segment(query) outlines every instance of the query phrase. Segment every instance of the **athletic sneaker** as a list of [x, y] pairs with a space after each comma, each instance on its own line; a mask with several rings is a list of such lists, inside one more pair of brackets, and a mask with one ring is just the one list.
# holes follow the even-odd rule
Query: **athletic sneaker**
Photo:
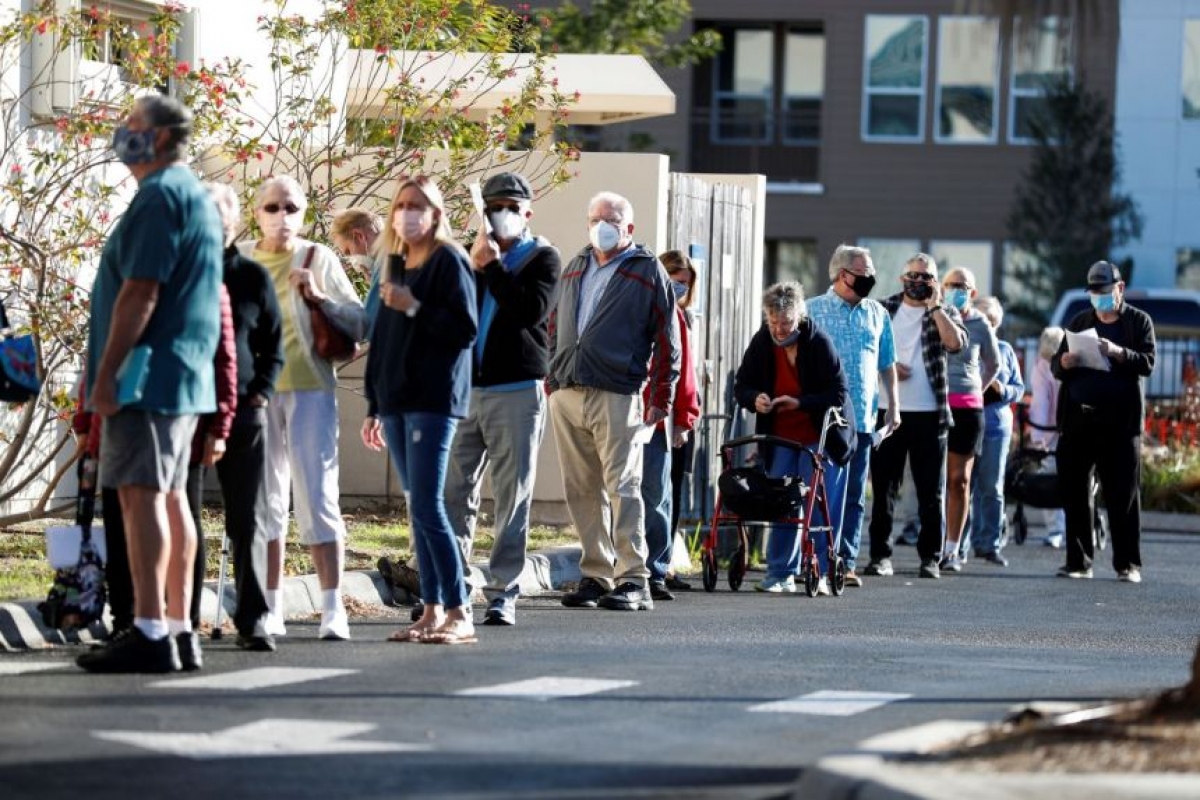
[[1057, 577], [1076, 579], [1091, 579], [1093, 576], [1093, 570], [1090, 568], [1083, 569], [1083, 568], [1072, 569], [1066, 566], [1062, 566], [1056, 573]]
[[963, 567], [962, 561], [956, 552], [940, 560], [938, 566], [940, 571], [957, 572], [961, 572]]
[[819, 580], [817, 588], [817, 596], [831, 596], [831, 591], [827, 579], [823, 576]]
[[894, 569], [890, 559], [885, 558], [877, 561], [871, 561], [864, 569], [864, 574], [871, 576], [892, 576], [894, 573]]
[[1140, 568], [1136, 566], [1131, 566], [1129, 569], [1118, 572], [1118, 580], [1123, 582], [1136, 583], [1141, 583], [1142, 579], [1141, 575]]
[[758, 592], [775, 593], [795, 593], [796, 589], [795, 581], [793, 576], [790, 575], [784, 578], [773, 578], [768, 576], [758, 583], [755, 588]]
[[919, 577], [930, 579], [940, 579], [940, 571], [937, 559], [930, 559], [922, 562], [919, 571]]

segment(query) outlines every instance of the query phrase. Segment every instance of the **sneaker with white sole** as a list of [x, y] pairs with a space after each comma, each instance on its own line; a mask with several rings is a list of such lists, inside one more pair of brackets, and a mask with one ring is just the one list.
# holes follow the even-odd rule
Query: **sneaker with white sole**
[[1054, 549], [1061, 549], [1064, 544], [1064, 535], [1061, 533], [1051, 533], [1044, 537], [1043, 544]]
[[885, 558], [877, 561], [873, 560], [864, 568], [863, 574], [870, 576], [892, 576], [894, 573], [894, 569], [890, 559]]
[[831, 592], [827, 578], [823, 576], [819, 579], [817, 589], [817, 596], [830, 596]]
[[1141, 583], [1142, 579], [1141, 575], [1140, 568], [1136, 566], [1131, 566], [1130, 568], [1118, 572], [1118, 580], [1122, 582], [1137, 583]]
[[755, 588], [758, 592], [775, 593], [795, 593], [796, 589], [795, 581], [793, 576], [789, 575], [784, 578], [773, 578], [768, 576], [758, 583]]
[[343, 606], [335, 611], [323, 613], [318, 635], [321, 640], [332, 641], [343, 641], [351, 639], [348, 624], [348, 616]]
[[956, 553], [952, 553], [941, 560], [938, 565], [941, 571], [952, 572], [961, 572], [963, 568], [962, 558]]
[[283, 637], [287, 635], [286, 627], [283, 616], [280, 614], [269, 612], [266, 616], [263, 623], [264, 631], [267, 635], [275, 637]]
[[1057, 577], [1073, 579], [1090, 579], [1094, 576], [1092, 568], [1074, 569], [1064, 565], [1056, 573]]

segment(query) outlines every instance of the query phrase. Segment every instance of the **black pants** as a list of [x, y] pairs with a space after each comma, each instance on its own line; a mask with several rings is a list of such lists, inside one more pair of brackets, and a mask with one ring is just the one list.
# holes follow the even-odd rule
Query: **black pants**
[[107, 559], [105, 574], [113, 631], [131, 627], [134, 619], [134, 593], [123, 519], [118, 490], [114, 488], [103, 488], [101, 495]]
[[216, 465], [224, 502], [226, 530], [232, 548], [236, 602], [233, 621], [239, 633], [251, 635], [257, 622], [267, 613], [266, 590], [267, 568], [267, 500], [265, 482], [266, 454], [266, 409], [242, 404], [239, 409], [223, 458]]
[[[872, 514], [869, 529], [871, 562], [892, 557], [891, 535], [895, 504], [903, 478], [906, 459], [910, 463], [917, 495], [920, 527], [917, 549], [922, 562], [939, 558], [943, 545], [945, 477], [947, 445], [947, 429], [941, 425], [938, 411], [928, 412], [902, 412], [902, 425], [878, 447], [871, 457], [871, 472], [873, 496]], [[878, 425], [882, 427], [884, 414], [880, 411]]]
[[1063, 430], [1057, 448], [1057, 466], [1066, 519], [1067, 567], [1072, 570], [1091, 568], [1094, 557], [1093, 518], [1090, 477], [1094, 468], [1099, 481], [1110, 526], [1113, 566], [1118, 572], [1141, 566], [1140, 547], [1140, 519], [1141, 436], [1121, 434], [1121, 425], [1100, 415], [1087, 415], [1069, 410], [1065, 416]]
[[199, 628], [201, 617], [201, 597], [206, 575], [206, 547], [201, 524], [202, 486], [206, 469], [198, 464], [190, 464], [185, 489], [196, 532], [196, 550], [193, 564], [192, 587], [189, 615], [194, 630]]
[[684, 478], [685, 473], [691, 473], [694, 450], [694, 431], [683, 446], [671, 449], [671, 471], [672, 515], [670, 532], [672, 537], [678, 531]]

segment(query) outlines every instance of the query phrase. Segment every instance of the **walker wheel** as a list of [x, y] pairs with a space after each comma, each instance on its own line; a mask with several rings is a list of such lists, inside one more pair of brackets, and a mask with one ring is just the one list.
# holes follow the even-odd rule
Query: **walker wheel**
[[715, 555], [711, 549], [705, 549], [702, 553], [701, 559], [702, 571], [702, 580], [704, 588], [706, 592], [713, 592], [716, 586], [718, 577]]
[[728, 582], [731, 590], [738, 591], [741, 586], [747, 570], [747, 550], [744, 545], [740, 545], [731, 558], [728, 573]]
[[844, 560], [839, 556], [834, 556], [831, 561], [833, 565], [829, 582], [831, 591], [834, 596], [841, 596], [845, 588], [845, 576], [846, 570]]
[[810, 560], [806, 560], [804, 567], [802, 567], [802, 576], [806, 593], [808, 597], [815, 597], [818, 591], [820, 576], [819, 566], [815, 556]]

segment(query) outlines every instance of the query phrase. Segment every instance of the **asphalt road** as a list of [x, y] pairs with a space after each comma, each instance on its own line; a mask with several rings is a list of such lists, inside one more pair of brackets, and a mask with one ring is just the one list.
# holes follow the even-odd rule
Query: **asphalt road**
[[[1151, 692], [1184, 682], [1198, 633], [1200, 536], [1149, 534], [1144, 539], [1145, 584], [1119, 584], [1105, 563], [1091, 582], [1055, 579], [1062, 554], [1033, 543], [1008, 549], [1008, 570], [972, 561], [963, 574], [918, 581], [913, 548], [898, 548], [896, 577], [877, 579], [836, 599], [761, 595], [751, 591], [684, 594], [646, 614], [564, 609], [552, 598], [524, 601], [516, 629], [481, 628], [478, 646], [444, 647], [383, 642], [398, 619], [359, 621], [348, 644], [315, 641], [315, 625], [292, 622], [277, 654], [241, 654], [229, 639], [206, 646], [206, 669], [195, 676], [88, 676], [72, 667], [73, 648], [0, 656], [0, 796], [7, 798], [370, 798], [421, 796], [454, 798], [781, 797], [807, 764], [877, 734], [940, 719], [999, 719], [1011, 706], [1031, 700], [1090, 702]], [[250, 678], [292, 682], [247, 689]], [[209, 685], [187, 685], [196, 676]]]

